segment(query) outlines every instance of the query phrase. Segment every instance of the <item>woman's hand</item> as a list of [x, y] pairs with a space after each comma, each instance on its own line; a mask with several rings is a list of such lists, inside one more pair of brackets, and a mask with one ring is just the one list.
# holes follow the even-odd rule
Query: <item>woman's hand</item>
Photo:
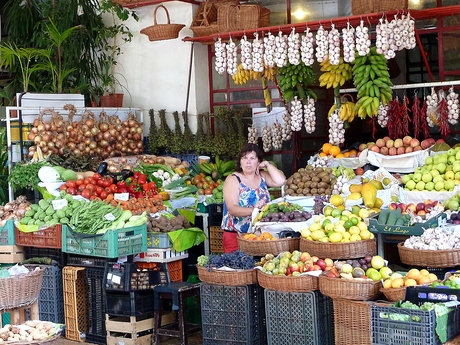
[[264, 200], [260, 200], [256, 202], [255, 207], [259, 209], [260, 209], [265, 205], [265, 201]]

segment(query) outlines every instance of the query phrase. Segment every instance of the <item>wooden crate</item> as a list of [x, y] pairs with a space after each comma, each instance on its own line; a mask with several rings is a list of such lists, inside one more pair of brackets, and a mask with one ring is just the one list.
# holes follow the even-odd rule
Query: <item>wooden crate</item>
[[219, 226], [210, 226], [210, 234], [209, 238], [210, 248], [211, 253], [223, 253], [223, 229]]
[[84, 267], [79, 267], [65, 266], [62, 271], [63, 279], [64, 305], [65, 322], [66, 326], [65, 335], [67, 339], [81, 342], [85, 341], [86, 337], [82, 336], [87, 330], [87, 309], [86, 286], [84, 275]]
[[21, 262], [25, 260], [25, 254], [24, 249], [22, 246], [12, 245], [3, 245], [1, 246], [0, 247], [0, 262], [3, 263], [14, 263]]

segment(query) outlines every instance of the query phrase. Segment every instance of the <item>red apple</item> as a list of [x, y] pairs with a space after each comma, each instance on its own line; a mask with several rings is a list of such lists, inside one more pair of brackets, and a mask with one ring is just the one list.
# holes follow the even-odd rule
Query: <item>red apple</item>
[[380, 148], [384, 147], [386, 143], [384, 139], [377, 139], [376, 144], [376, 146]]
[[362, 167], [358, 167], [360, 168], [355, 169], [355, 174], [360, 176], [361, 175], [365, 174], [364, 173], [364, 169]]
[[322, 270], [324, 271], [326, 266], [327, 266], [325, 261], [323, 260], [325, 259], [319, 259], [316, 261], [316, 265], [318, 265], [321, 269]]
[[405, 205], [407, 204], [401, 203], [397, 205], [399, 206], [398, 207], [401, 211], [401, 213], [406, 213], [407, 206]]
[[420, 144], [420, 145], [422, 149], [426, 149], [430, 147], [431, 145], [430, 140], [428, 139], [423, 140]]
[[392, 210], [396, 210], [398, 208], [398, 204], [393, 202], [391, 204], [390, 202], [389, 209]]
[[363, 143], [359, 145], [358, 149], [360, 152], [368, 148], [367, 144]]
[[405, 148], [401, 146], [402, 147], [398, 147], [397, 150], [397, 155], [400, 155], [406, 153]]
[[413, 148], [411, 146], [407, 146], [406, 148], [405, 146], [405, 153], [408, 153], [413, 152]]
[[423, 149], [422, 148], [420, 145], [418, 145], [413, 148], [414, 153], [415, 151], [419, 151]]
[[390, 140], [392, 139], [388, 136], [386, 136], [382, 139], [386, 142], [385, 143], [389, 140]]
[[386, 147], [381, 147], [380, 150], [380, 154], [384, 155], [388, 155], [389, 151], [390, 150]]
[[315, 264], [314, 264], [312, 268], [313, 271], [317, 271], [322, 270], [320, 266]]
[[412, 137], [410, 136], [405, 136], [405, 138], [404, 136], [402, 140], [404, 145], [405, 146], [410, 146], [410, 141], [411, 143]]
[[436, 143], [436, 140], [433, 138], [427, 138], [428, 141], [429, 139], [430, 145], [430, 146]]
[[393, 147], [389, 149], [389, 155], [392, 156], [397, 155], [397, 149]]
[[402, 139], [398, 138], [399, 139], [395, 139], [394, 142], [394, 147], [399, 148], [399, 147], [403, 147], [404, 145]]
[[302, 252], [300, 256], [300, 260], [304, 263], [309, 260], [311, 259], [311, 257], [309, 253], [307, 252]]
[[413, 203], [409, 203], [406, 207], [406, 212], [409, 211], [411, 211], [415, 213], [416, 211], [416, 205]]
[[445, 143], [445, 141], [444, 140], [440, 138], [441, 139], [436, 140], [436, 143]]
[[418, 212], [423, 210], [424, 212], [425, 208], [425, 203], [421, 202], [417, 204], [416, 206], [416, 210], [417, 214]]
[[385, 146], [386, 144], [386, 147], [390, 148], [394, 147], [394, 141], [392, 139], [388, 139], [390, 140], [387, 140]]

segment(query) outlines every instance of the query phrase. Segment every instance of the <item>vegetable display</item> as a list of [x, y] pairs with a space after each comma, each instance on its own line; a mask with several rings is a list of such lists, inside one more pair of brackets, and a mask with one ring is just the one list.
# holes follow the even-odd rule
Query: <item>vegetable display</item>
[[37, 162], [21, 162], [14, 165], [10, 172], [8, 177], [8, 181], [10, 185], [13, 189], [15, 191], [20, 188], [31, 189], [36, 189], [40, 180], [38, 176], [38, 171], [44, 166], [50, 165], [45, 161], [39, 161]]
[[27, 200], [25, 196], [18, 196], [15, 200], [9, 202], [4, 205], [0, 206], [0, 226], [4, 226], [7, 220], [20, 220], [24, 217], [26, 213], [30, 208], [30, 204]]
[[159, 217], [151, 215], [148, 216], [147, 230], [150, 232], [168, 232], [177, 230], [182, 229], [190, 228], [191, 226], [186, 217], [182, 215], [174, 216], [170, 217], [166, 215], [160, 215]]
[[224, 253], [220, 255], [216, 254], [212, 254], [208, 256], [203, 255], [198, 257], [197, 260], [198, 265], [204, 266], [209, 269], [216, 268], [227, 267], [235, 269], [251, 269], [255, 267], [255, 261], [253, 257], [244, 253], [238, 250], [231, 253]]

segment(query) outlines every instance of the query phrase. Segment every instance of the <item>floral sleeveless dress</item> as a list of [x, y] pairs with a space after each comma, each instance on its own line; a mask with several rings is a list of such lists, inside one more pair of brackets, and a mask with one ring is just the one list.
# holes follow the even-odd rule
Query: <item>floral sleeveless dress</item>
[[[231, 176], [235, 176], [238, 180], [240, 184], [239, 191], [239, 206], [249, 208], [254, 207], [257, 201], [262, 200], [266, 203], [270, 202], [270, 197], [267, 185], [266, 184], [265, 180], [261, 175], [261, 182], [258, 188], [254, 189], [249, 187], [242, 183], [240, 177], [234, 174]], [[222, 228], [226, 231], [239, 232], [243, 233], [247, 233], [251, 226], [251, 216], [241, 217], [236, 217], [229, 214], [227, 207], [224, 200], [223, 209], [223, 213]]]

